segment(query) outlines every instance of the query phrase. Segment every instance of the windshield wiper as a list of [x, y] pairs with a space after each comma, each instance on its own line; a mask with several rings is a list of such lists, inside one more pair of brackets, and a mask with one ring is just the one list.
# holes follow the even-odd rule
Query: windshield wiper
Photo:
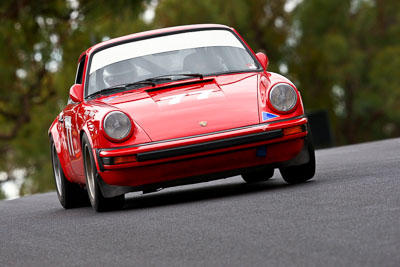
[[130, 87], [138, 85], [150, 85], [154, 87], [155, 85], [155, 83], [151, 81], [146, 80], [142, 80], [142, 81], [133, 82], [133, 83], [120, 84], [116, 85], [106, 88], [102, 89], [87, 96], [87, 98], [91, 98], [98, 95], [102, 95], [119, 91], [123, 91], [129, 88]]
[[197, 73], [180, 73], [178, 74], [170, 74], [158, 76], [135, 82], [115, 85], [107, 88], [102, 89], [87, 96], [87, 98], [91, 98], [95, 96], [102, 95], [109, 93], [113, 93], [114, 92], [127, 90], [129, 88], [139, 85], [150, 85], [153, 87], [157, 86], [155, 82], [165, 80], [176, 80], [172, 78], [175, 76], [197, 77], [198, 77], [203, 80], [203, 74]]
[[178, 76], [195, 77], [200, 77], [198, 78], [203, 79], [203, 74], [199, 73], [178, 73], [174, 74], [169, 74], [158, 76], [151, 78], [146, 79], [145, 81], [151, 81], [153, 82], [163, 80], [175, 80], [171, 77]]

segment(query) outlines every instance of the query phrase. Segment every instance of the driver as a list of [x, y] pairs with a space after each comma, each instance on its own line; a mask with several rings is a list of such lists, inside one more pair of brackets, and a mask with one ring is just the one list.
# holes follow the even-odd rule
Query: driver
[[137, 77], [137, 73], [135, 67], [127, 61], [125, 61], [127, 60], [108, 65], [104, 67], [103, 72], [103, 79], [104, 83], [107, 87], [134, 82]]
[[191, 73], [202, 73], [202, 74], [211, 72], [210, 71], [210, 69], [206, 61], [207, 58], [203, 57], [199, 52], [195, 52], [186, 56], [183, 62], [183, 69], [184, 71], [188, 71]]

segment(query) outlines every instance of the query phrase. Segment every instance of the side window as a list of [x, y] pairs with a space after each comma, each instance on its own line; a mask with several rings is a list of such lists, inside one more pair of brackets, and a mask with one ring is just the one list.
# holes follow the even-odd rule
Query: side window
[[83, 57], [80, 62], [78, 66], [77, 72], [76, 74], [75, 83], [78, 84], [82, 84], [83, 71], [85, 62], [85, 57]]
[[[80, 62], [79, 62], [75, 79], [75, 84], [82, 84], [83, 71], [85, 62], [85, 57], [83, 57]], [[75, 104], [68, 96], [67, 105], [71, 104]]]

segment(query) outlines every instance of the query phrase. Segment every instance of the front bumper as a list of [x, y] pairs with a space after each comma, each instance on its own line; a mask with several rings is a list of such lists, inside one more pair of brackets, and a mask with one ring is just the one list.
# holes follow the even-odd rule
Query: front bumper
[[[107, 197], [132, 191], [141, 191], [147, 188], [162, 188], [182, 184], [187, 184], [190, 180], [182, 178], [191, 177], [190, 182], [213, 180], [242, 173], [248, 169], [268, 165], [280, 166], [291, 161], [296, 165], [304, 159], [293, 161], [302, 149], [304, 144], [304, 139], [307, 135], [307, 120], [304, 116], [290, 120], [281, 121], [268, 124], [262, 124], [209, 134], [200, 136], [180, 138], [115, 149], [96, 149], [97, 161], [99, 172], [99, 179], [103, 194]], [[133, 162], [118, 164], [112, 164], [112, 158], [127, 157], [134, 158]], [[288, 133], [285, 129], [292, 129], [295, 128], [302, 130]]]

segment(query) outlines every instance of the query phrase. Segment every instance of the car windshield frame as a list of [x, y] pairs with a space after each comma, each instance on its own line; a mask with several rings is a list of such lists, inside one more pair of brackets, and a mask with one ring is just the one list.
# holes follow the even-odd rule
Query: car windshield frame
[[240, 43], [248, 54], [254, 61], [256, 67], [255, 69], [243, 70], [224, 71], [222, 72], [210, 73], [204, 74], [204, 77], [216, 76], [221, 75], [227, 75], [237, 73], [262, 72], [263, 70], [255, 55], [244, 41], [238, 35], [234, 30], [230, 28], [220, 27], [205, 27], [203, 28], [195, 28], [180, 30], [166, 32], [133, 38], [111, 43], [97, 48], [90, 52], [87, 64], [85, 76], [84, 93], [84, 100], [90, 100], [88, 97], [88, 88], [90, 72], [91, 67], [93, 58], [97, 53], [103, 50], [116, 46], [137, 41], [155, 38], [165, 36], [178, 34], [183, 33], [200, 31], [219, 30], [225, 30], [231, 33]]

